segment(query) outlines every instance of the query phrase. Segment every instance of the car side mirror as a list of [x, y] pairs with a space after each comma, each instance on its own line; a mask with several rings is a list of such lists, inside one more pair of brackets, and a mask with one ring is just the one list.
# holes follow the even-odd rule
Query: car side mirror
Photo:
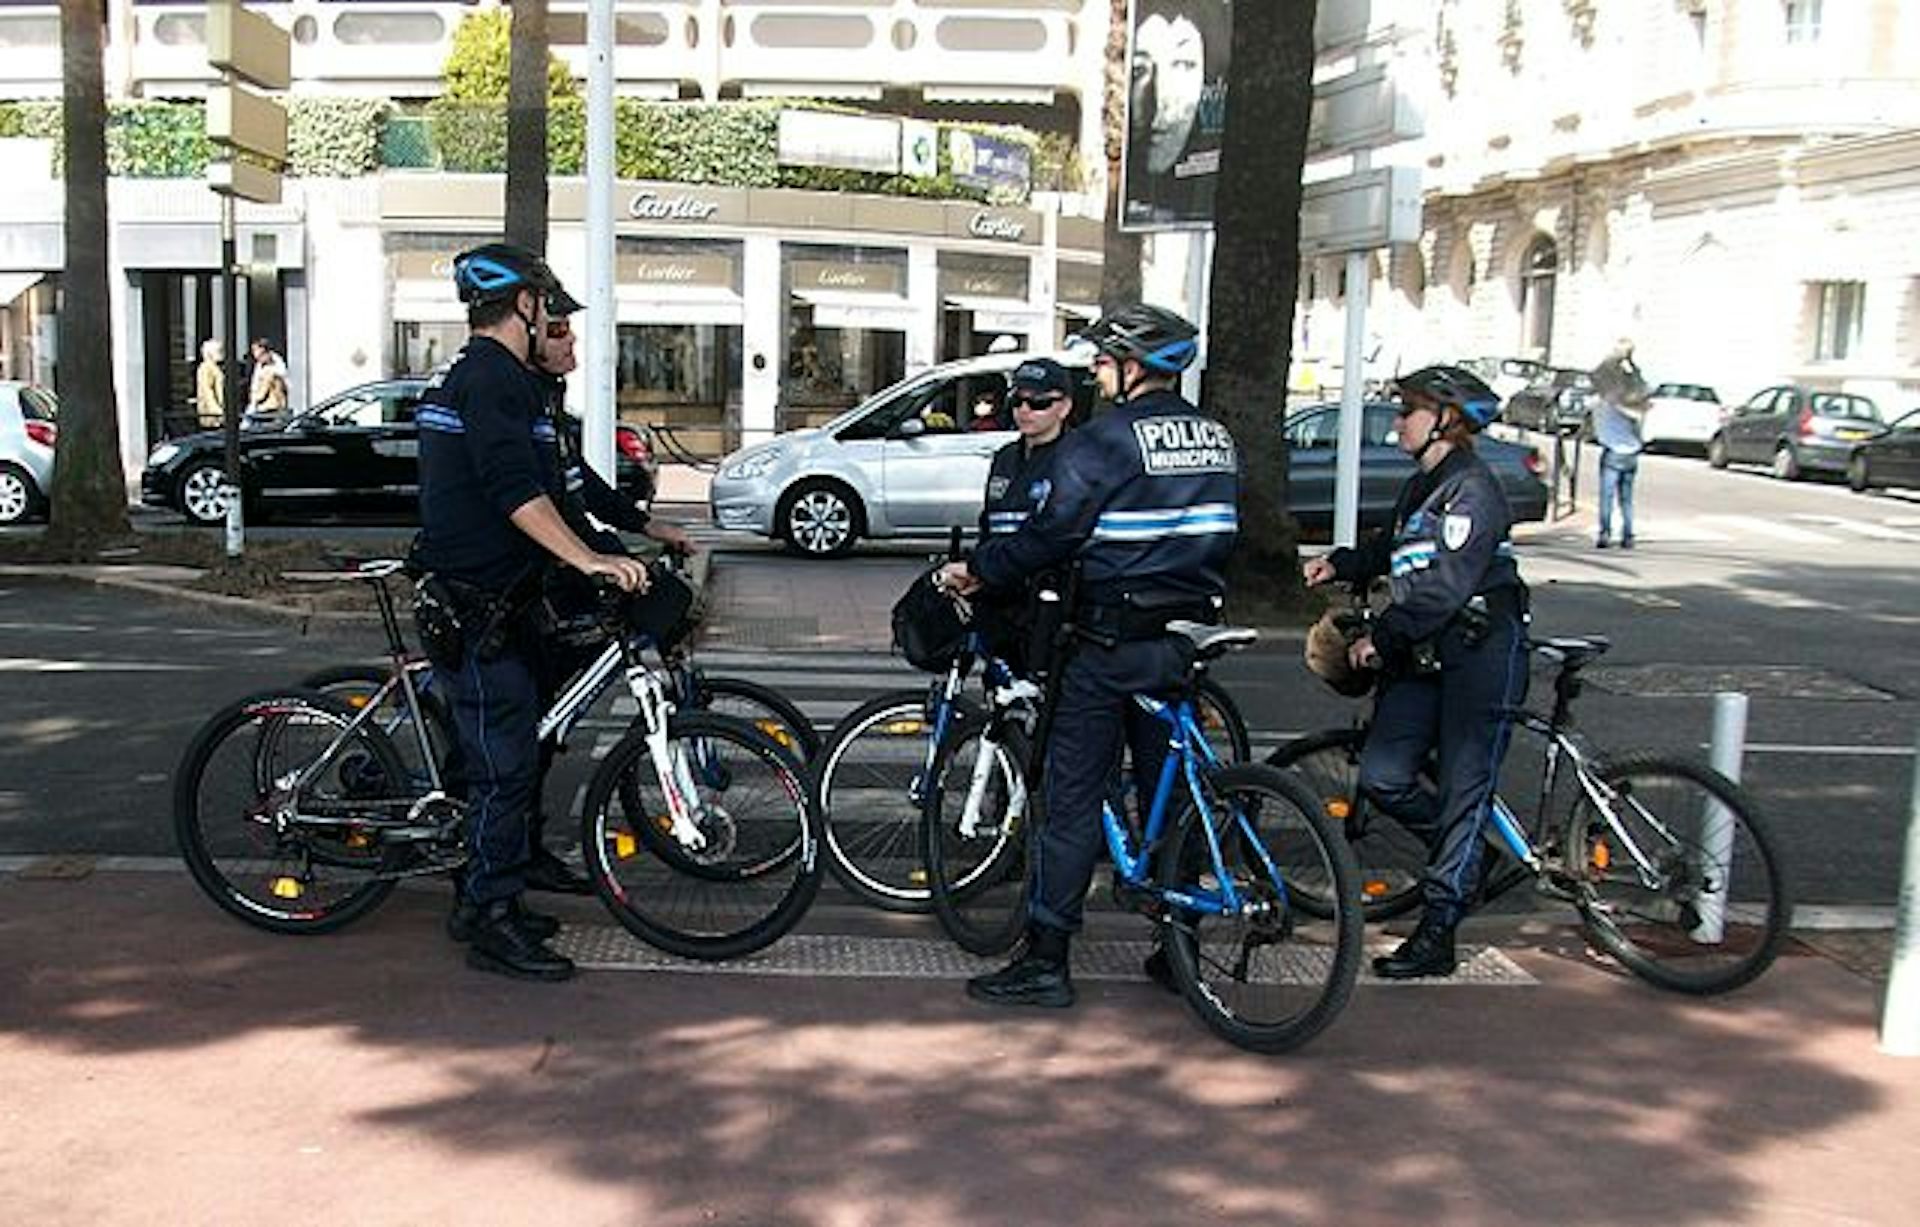
[[923, 435], [926, 431], [926, 424], [919, 417], [908, 417], [897, 424], [889, 433], [889, 438], [908, 439]]

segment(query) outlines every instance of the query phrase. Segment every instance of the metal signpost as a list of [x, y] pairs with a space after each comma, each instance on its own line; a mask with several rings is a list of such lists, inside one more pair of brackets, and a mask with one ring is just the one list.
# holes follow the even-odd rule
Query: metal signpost
[[226, 552], [229, 557], [241, 556], [245, 542], [239, 436], [243, 406], [238, 376], [236, 198], [275, 204], [281, 199], [281, 168], [287, 152], [287, 115], [281, 104], [249, 89], [244, 82], [265, 90], [285, 90], [291, 85], [289, 34], [267, 18], [249, 12], [233, 0], [208, 0], [206, 24], [207, 59], [220, 81], [208, 93], [206, 120], [208, 139], [223, 150], [226, 159], [208, 164], [208, 185], [220, 198], [222, 326], [225, 387], [224, 391]]

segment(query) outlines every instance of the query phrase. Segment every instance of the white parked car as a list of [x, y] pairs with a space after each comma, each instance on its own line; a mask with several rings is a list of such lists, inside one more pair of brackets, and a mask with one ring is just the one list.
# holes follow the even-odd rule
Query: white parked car
[[[800, 554], [828, 558], [846, 553], [860, 538], [943, 537], [954, 527], [974, 528], [982, 507], [987, 474], [993, 454], [1016, 436], [1007, 421], [1006, 398], [1009, 376], [1029, 355], [1007, 351], [938, 365], [881, 391], [819, 427], [789, 432], [730, 454], [722, 462], [709, 490], [713, 521], [719, 528], [752, 532], [785, 542]], [[1075, 375], [1075, 414], [1084, 419], [1096, 395], [1086, 353], [1055, 355]], [[967, 429], [973, 407], [984, 395], [1000, 408], [995, 429]]]
[[50, 390], [18, 381], [0, 381], [0, 525], [17, 523], [45, 512], [50, 498], [57, 432], [58, 402]]
[[1655, 388], [1649, 399], [1641, 427], [1642, 442], [1650, 449], [1679, 447], [1703, 451], [1720, 426], [1726, 411], [1713, 388], [1703, 385], [1680, 383], [1664, 383]]

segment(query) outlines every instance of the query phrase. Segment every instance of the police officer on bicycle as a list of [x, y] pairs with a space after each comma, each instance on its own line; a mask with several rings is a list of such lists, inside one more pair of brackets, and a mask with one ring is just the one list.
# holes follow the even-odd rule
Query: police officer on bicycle
[[419, 611], [423, 641], [448, 684], [466, 784], [468, 858], [449, 932], [470, 942], [467, 962], [477, 968], [533, 979], [566, 979], [574, 966], [544, 944], [559, 928], [555, 919], [527, 910], [520, 900], [530, 855], [527, 827], [537, 775], [539, 625], [536, 615], [542, 581], [553, 560], [631, 591], [645, 590], [648, 576], [640, 562], [596, 551], [580, 540], [561, 515], [566, 491], [540, 457], [541, 437], [552, 428], [533, 368], [560, 284], [543, 259], [519, 246], [494, 242], [457, 256], [452, 278], [467, 309], [470, 337], [458, 360], [429, 386], [418, 411], [421, 532], [415, 543], [415, 562], [427, 572]]
[[1238, 454], [1230, 434], [1175, 393], [1175, 381], [1196, 355], [1197, 330], [1177, 313], [1137, 304], [1103, 317], [1083, 336], [1097, 351], [1094, 373], [1113, 408], [1059, 443], [1046, 498], [1012, 535], [989, 537], [967, 561], [947, 564], [940, 579], [964, 595], [984, 585], [1006, 587], [1073, 560], [1080, 566], [1080, 590], [1074, 617], [1080, 643], [1064, 667], [1047, 754], [1048, 822], [1031, 870], [1029, 918], [1024, 948], [1007, 968], [968, 981], [968, 995], [991, 1004], [1067, 1007], [1075, 1000], [1067, 959], [1102, 843], [1101, 806], [1120, 769], [1123, 741], [1133, 752], [1137, 778], [1152, 781], [1167, 752], [1164, 735], [1130, 696], [1177, 690], [1192, 662], [1189, 642], [1165, 629], [1174, 620], [1215, 621], [1224, 593], [1223, 569], [1237, 532]]
[[[1379, 670], [1383, 682], [1362, 756], [1359, 781], [1366, 796], [1429, 843], [1429, 860], [1423, 883], [1424, 909], [1417, 930], [1391, 954], [1375, 959], [1375, 973], [1388, 980], [1450, 975], [1456, 966], [1455, 933], [1478, 887], [1485, 822], [1508, 740], [1507, 710], [1523, 702], [1528, 682], [1525, 624], [1529, 600], [1509, 542], [1511, 511], [1498, 481], [1474, 449], [1475, 436], [1499, 414], [1499, 398], [1483, 381], [1461, 368], [1441, 364], [1399, 378], [1399, 445], [1419, 466], [1398, 497], [1390, 532], [1303, 564], [1303, 575], [1310, 587], [1333, 579], [1356, 585], [1387, 575], [1392, 601], [1348, 651], [1354, 667]], [[1431, 755], [1437, 795], [1421, 783]]]
[[[1054, 458], [1074, 407], [1072, 376], [1064, 366], [1051, 358], [1034, 358], [1022, 363], [1012, 374], [1007, 402], [1020, 437], [1002, 447], [992, 458], [979, 525], [981, 538], [1013, 533], [1046, 502], [1051, 491]], [[984, 589], [975, 601], [975, 609], [984, 613], [988, 639], [995, 652], [1025, 675], [1046, 663], [1035, 650], [1035, 595], [1049, 577], [1029, 575], [1013, 590]]]

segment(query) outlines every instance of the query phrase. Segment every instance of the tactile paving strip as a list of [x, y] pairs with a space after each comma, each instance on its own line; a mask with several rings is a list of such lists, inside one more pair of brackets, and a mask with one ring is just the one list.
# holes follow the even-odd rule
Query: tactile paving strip
[[[651, 948], [615, 925], [568, 925], [552, 944], [584, 968], [603, 971], [667, 971], [714, 974], [868, 978], [961, 979], [995, 968], [1002, 960], [971, 957], [951, 944], [936, 940], [825, 935], [791, 935], [749, 958], [718, 963], [683, 960]], [[1145, 981], [1140, 965], [1152, 947], [1145, 941], [1083, 941], [1073, 947], [1075, 977], [1088, 981]], [[1452, 977], [1400, 983], [1429, 986], [1520, 986], [1538, 982], [1500, 950], [1490, 947], [1462, 946], [1460, 966]], [[1282, 981], [1302, 976], [1306, 961], [1323, 957], [1323, 950], [1304, 946], [1271, 960], [1269, 974]], [[1392, 949], [1393, 940], [1370, 944], [1368, 956]], [[1362, 982], [1375, 982], [1363, 965]]]

